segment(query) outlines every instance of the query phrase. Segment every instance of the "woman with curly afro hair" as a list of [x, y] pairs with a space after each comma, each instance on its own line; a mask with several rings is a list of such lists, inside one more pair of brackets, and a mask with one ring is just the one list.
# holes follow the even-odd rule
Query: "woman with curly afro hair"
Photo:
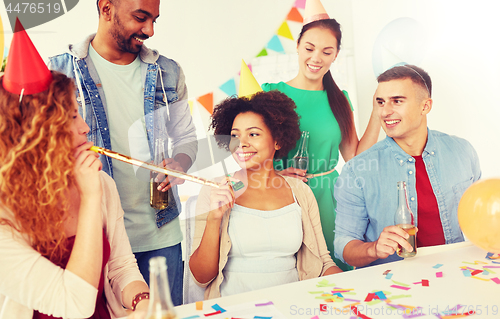
[[[230, 150], [241, 169], [226, 179], [224, 186], [220, 188], [203, 187], [199, 195], [196, 210], [196, 222], [192, 255], [189, 263], [190, 269], [197, 284], [205, 289], [205, 300], [326, 275], [341, 272], [329, 255], [323, 235], [316, 201], [310, 188], [299, 179], [279, 175], [272, 165], [275, 159], [287, 154], [295, 145], [300, 136], [299, 121], [294, 102], [283, 93], [273, 91], [257, 93], [251, 97], [229, 98], [217, 106], [213, 112], [211, 125], [219, 146]], [[243, 181], [244, 187], [235, 191], [231, 186]]]

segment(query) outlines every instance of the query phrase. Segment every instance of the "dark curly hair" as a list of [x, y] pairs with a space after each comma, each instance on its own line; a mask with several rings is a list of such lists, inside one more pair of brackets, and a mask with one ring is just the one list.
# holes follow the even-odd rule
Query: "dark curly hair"
[[251, 97], [229, 98], [217, 105], [214, 109], [212, 116], [212, 121], [209, 128], [213, 128], [215, 137], [219, 146], [229, 150], [229, 138], [234, 120], [238, 114], [252, 112], [262, 116], [265, 124], [269, 129], [273, 138], [281, 148], [275, 152], [275, 158], [281, 158], [287, 155], [295, 146], [301, 135], [299, 124], [299, 117], [295, 111], [296, 105], [288, 96], [276, 90], [266, 92], [259, 92]]

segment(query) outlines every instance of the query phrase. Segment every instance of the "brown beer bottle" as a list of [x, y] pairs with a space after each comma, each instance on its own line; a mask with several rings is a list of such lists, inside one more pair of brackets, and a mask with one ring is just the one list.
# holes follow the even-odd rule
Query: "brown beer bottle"
[[413, 213], [410, 208], [407, 199], [406, 184], [403, 180], [397, 183], [398, 191], [398, 207], [395, 214], [395, 225], [398, 226], [404, 230], [409, 234], [409, 238], [407, 240], [413, 248], [413, 251], [408, 251], [398, 244], [397, 252], [398, 256], [405, 258], [415, 256], [417, 251], [416, 242], [416, 230]]

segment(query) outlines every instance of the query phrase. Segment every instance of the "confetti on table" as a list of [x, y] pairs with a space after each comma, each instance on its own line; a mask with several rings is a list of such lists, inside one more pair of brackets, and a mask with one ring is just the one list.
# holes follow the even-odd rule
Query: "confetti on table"
[[489, 281], [489, 279], [482, 278], [475, 276], [471, 278], [484, 281]]
[[[311, 317], [311, 319], [319, 319], [319, 318], [316, 314], [316, 316]], [[326, 306], [326, 305], [325, 304], [325, 306]], [[325, 311], [326, 311], [326, 310], [325, 309]]]
[[352, 299], [344, 298], [344, 301], [348, 301], [353, 302], [360, 303], [360, 300]]
[[421, 280], [420, 282], [414, 282], [413, 284], [417, 285], [418, 284], [422, 284]]
[[437, 264], [432, 267], [433, 268], [437, 269], [443, 266], [443, 264]]
[[203, 301], [197, 301], [196, 304], [196, 310], [203, 310]]
[[198, 315], [194, 315], [192, 316], [181, 318], [184, 319], [193, 319], [201, 317]]
[[491, 261], [493, 262], [491, 263], [500, 264], [500, 262], [495, 261]]
[[443, 273], [441, 272], [436, 272], [436, 277], [439, 278], [443, 277]]
[[263, 306], [273, 305], [273, 303], [274, 302], [270, 301], [266, 303], [263, 303], [255, 304], [256, 307]]
[[381, 291], [379, 291], [374, 294], [381, 300], [386, 300], [387, 298], [385, 294]]
[[489, 275], [490, 273], [491, 272], [486, 269], [483, 269], [482, 274], [485, 275]]
[[387, 279], [391, 279], [393, 275], [392, 273], [388, 273], [385, 278]]
[[384, 275], [388, 275], [386, 274], [390, 273], [391, 270], [387, 270], [382, 274]]
[[313, 294], [321, 294], [325, 292], [323, 291], [311, 291], [308, 293]]
[[371, 319], [371, 318], [363, 314], [358, 311], [357, 307], [353, 306], [350, 307], [352, 312], [359, 318], [366, 319]]
[[481, 261], [477, 260], [473, 262], [476, 264], [486, 264], [488, 263]]
[[220, 310], [212, 313], [204, 314], [205, 317], [210, 316], [222, 313]]
[[500, 284], [500, 279], [496, 277], [490, 279], [497, 284]]
[[451, 319], [460, 318], [468, 316], [473, 315], [476, 313], [472, 310], [466, 313], [458, 313], [449, 315], [445, 315], [439, 317], [442, 319]]
[[332, 286], [332, 287], [336, 285], [333, 283], [329, 283], [328, 280], [324, 279], [322, 280], [321, 281], [317, 283], [317, 287], [328, 287]]
[[472, 276], [470, 271], [466, 269], [464, 270], [462, 270], [463, 275], [466, 277], [470, 277]]
[[422, 286], [428, 287], [429, 285], [429, 280], [423, 279], [422, 282]]
[[487, 266], [483, 266], [483, 268], [500, 268], [500, 266], [493, 266], [489, 265]]
[[405, 287], [409, 287], [410, 285], [400, 282], [393, 280], [391, 281], [397, 285], [403, 286]]
[[332, 293], [345, 293], [350, 292], [354, 290], [353, 288], [348, 289], [338, 288], [336, 287], [332, 289]]
[[478, 274], [482, 273], [482, 270], [476, 270], [472, 272], [471, 275], [472, 276], [478, 275]]
[[268, 317], [258, 316], [254, 316], [254, 319], [270, 319], [273, 317]]
[[227, 311], [221, 307], [217, 304], [215, 304], [211, 307], [216, 311], [220, 311], [220, 313], [223, 313]]
[[405, 287], [397, 285], [392, 285], [389, 287], [398, 288], [396, 289], [408, 290], [412, 288], [408, 287]]
[[373, 300], [375, 296], [375, 293], [368, 293], [368, 294], [365, 299], [364, 301], [367, 302], [369, 302]]

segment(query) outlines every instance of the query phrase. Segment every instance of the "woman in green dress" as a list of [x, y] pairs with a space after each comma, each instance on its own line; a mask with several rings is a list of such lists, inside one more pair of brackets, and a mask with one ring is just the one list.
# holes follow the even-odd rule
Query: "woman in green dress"
[[328, 248], [332, 257], [337, 265], [344, 270], [352, 269], [334, 257], [333, 245], [335, 224], [335, 214], [336, 203], [333, 192], [335, 182], [339, 174], [334, 170], [339, 158], [339, 150], [346, 162], [356, 155], [372, 146], [377, 140], [380, 128], [376, 112], [372, 112], [370, 120], [363, 137], [359, 140], [355, 129], [352, 109], [346, 91], [341, 91], [335, 83], [329, 70], [331, 65], [338, 55], [341, 41], [341, 33], [340, 26], [335, 19], [328, 18], [310, 22], [304, 25], [298, 39], [297, 49], [299, 60], [299, 72], [297, 76], [288, 82], [272, 83], [266, 83], [262, 85], [263, 91], [278, 90], [288, 95], [297, 105], [296, 111], [300, 117], [300, 130], [310, 132], [308, 149], [309, 157], [308, 171], [291, 168], [291, 160], [297, 151], [297, 146], [283, 159], [281, 175], [297, 177], [308, 183], [314, 193], [318, 203], [323, 231]]

